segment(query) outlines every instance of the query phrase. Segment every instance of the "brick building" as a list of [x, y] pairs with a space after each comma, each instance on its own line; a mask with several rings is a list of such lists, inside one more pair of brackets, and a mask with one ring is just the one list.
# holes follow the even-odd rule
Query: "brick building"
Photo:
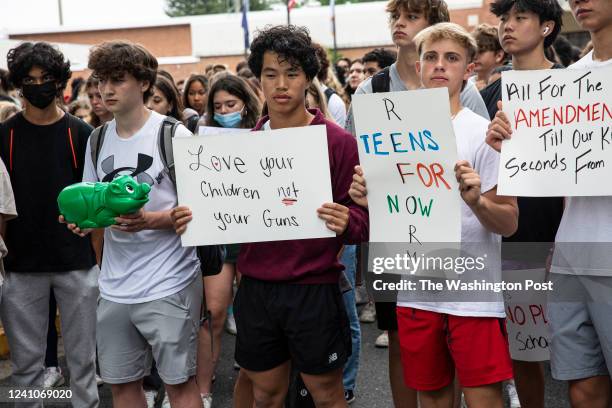
[[[26, 30], [9, 32], [9, 40], [51, 41], [56, 43], [90, 45], [110, 40], [125, 39], [140, 43], [150, 50], [158, 59], [160, 66], [173, 74], [177, 79], [184, 78], [194, 72], [202, 72], [207, 64], [218, 63], [227, 64], [232, 70], [244, 57], [244, 44], [240, 13], [232, 13], [189, 17], [169, 18], [161, 21], [129, 26], [81, 27], [64, 27], [51, 30]], [[392, 46], [385, 9], [386, 1], [336, 5], [336, 30], [337, 48], [340, 55], [352, 58], [359, 57], [374, 47]], [[330, 7], [302, 7], [291, 11], [291, 23], [308, 27], [314, 40], [329, 48], [333, 47]], [[451, 20], [471, 30], [480, 23], [498, 24], [498, 19], [489, 12], [489, 0], [447, 0], [451, 13]], [[251, 39], [257, 29], [270, 24], [286, 24], [286, 12], [282, 10], [249, 12], [248, 18]], [[571, 15], [564, 22], [571, 30], [579, 31]], [[584, 37], [577, 36], [577, 43], [584, 43]], [[86, 75], [86, 72], [76, 71], [75, 76]]]

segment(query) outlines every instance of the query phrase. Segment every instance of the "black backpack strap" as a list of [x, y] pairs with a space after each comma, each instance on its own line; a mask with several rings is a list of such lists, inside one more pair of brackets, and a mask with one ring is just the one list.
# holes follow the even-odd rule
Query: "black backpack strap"
[[326, 97], [328, 103], [332, 95], [336, 93], [332, 88], [327, 87], [324, 92]]
[[183, 123], [172, 117], [165, 117], [158, 134], [158, 147], [161, 159], [164, 166], [164, 170], [167, 174], [176, 188], [176, 180], [172, 142], [176, 129]]
[[106, 131], [109, 123], [105, 123], [104, 125], [100, 126], [93, 130], [89, 138], [91, 157], [94, 169], [97, 175], [97, 165], [100, 152], [105, 136]]
[[373, 76], [371, 81], [372, 85], [373, 93], [390, 92], [390, 76], [389, 67], [387, 67], [377, 73]]
[[198, 126], [198, 123], [200, 119], [200, 116], [196, 114], [191, 116], [186, 120], [185, 125], [191, 133], [195, 133]]

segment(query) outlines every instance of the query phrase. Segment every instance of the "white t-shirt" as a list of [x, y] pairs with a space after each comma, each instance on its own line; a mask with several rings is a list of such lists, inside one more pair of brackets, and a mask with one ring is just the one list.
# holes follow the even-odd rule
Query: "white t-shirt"
[[[335, 93], [333, 93], [327, 102], [329, 112], [338, 126], [344, 128], [346, 121], [347, 112], [346, 111], [346, 106], [344, 102], [340, 96]], [[321, 84], [321, 90], [324, 94], [327, 89], [328, 89], [327, 85]]]
[[[612, 253], [610, 249], [612, 242], [612, 196], [589, 196], [587, 197], [567, 197], [563, 216], [557, 232], [555, 250], [551, 269], [554, 273], [603, 276], [612, 276]], [[612, 64], [612, 59], [605, 61], [593, 61], [593, 50], [579, 61], [572, 65], [567, 69], [582, 69], [605, 66]], [[606, 243], [604, 244], [578, 244], [576, 243]]]
[[[178, 292], [190, 284], [199, 273], [199, 261], [194, 247], [182, 247], [180, 239], [173, 229], [161, 230], [145, 230], [134, 233], [123, 232], [107, 227], [104, 233], [104, 247], [103, 260], [99, 282], [100, 293], [103, 298], [114, 302], [126, 304], [142, 303], [162, 298]], [[108, 123], [104, 142], [100, 149], [97, 168], [95, 171], [91, 159], [90, 146], [88, 142], [85, 160], [84, 181], [108, 181], [120, 175], [132, 175], [139, 183], [148, 182], [152, 188], [149, 194], [149, 202], [144, 206], [144, 211], [158, 211], [169, 210], [177, 205], [177, 195], [173, 184], [165, 172], [158, 148], [158, 133], [164, 116], [152, 111], [149, 118], [142, 128], [129, 138], [120, 138], [117, 133], [115, 120]], [[183, 126], [179, 126], [174, 137], [189, 137], [193, 135]]]
[[[3, 161], [0, 158], [0, 216], [3, 220], [5, 222], [16, 217], [17, 215], [15, 201], [9, 175]], [[6, 256], [8, 252], [4, 241], [0, 235], [0, 286], [3, 284], [4, 270], [2, 258]]]
[[[485, 139], [489, 122], [469, 109], [464, 107], [453, 120], [453, 124], [459, 160], [467, 160], [481, 177], [481, 193], [483, 194], [495, 188], [497, 184], [499, 163], [499, 154], [486, 144]], [[501, 282], [501, 261], [500, 254], [501, 236], [485, 229], [467, 204], [462, 199], [461, 204], [461, 242], [468, 244], [478, 243], [478, 245], [468, 247], [476, 248], [479, 253], [473, 256], [482, 256], [485, 252], [487, 256], [486, 264], [490, 267], [485, 273], [489, 282]], [[398, 306], [407, 307], [460, 316], [493, 317], [505, 317], [502, 293], [494, 295], [497, 300], [489, 302], [410, 302], [410, 292], [398, 292]]]
[[[490, 119], [486, 105], [474, 83], [468, 81], [460, 95], [461, 105], [468, 108], [489, 122]], [[395, 62], [389, 68], [389, 74], [390, 82], [389, 87], [391, 92], [404, 91], [408, 90], [399, 75]], [[372, 81], [372, 77], [369, 77], [360, 84], [354, 94], [366, 94], [373, 93]], [[346, 122], [345, 129], [355, 136], [355, 131], [352, 110], [350, 107]]]

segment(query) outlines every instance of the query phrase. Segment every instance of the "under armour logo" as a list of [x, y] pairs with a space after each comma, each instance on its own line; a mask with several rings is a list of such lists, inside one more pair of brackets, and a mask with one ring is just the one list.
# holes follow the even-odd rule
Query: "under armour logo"
[[153, 157], [140, 153], [138, 155], [136, 167], [122, 167], [115, 170], [114, 161], [114, 155], [109, 156], [101, 162], [101, 169], [106, 174], [102, 180], [104, 182], [109, 182], [122, 173], [129, 175], [136, 179], [140, 183], [146, 183], [152, 186], [154, 184], [154, 180], [145, 171], [151, 167], [153, 163]]
[[332, 353], [334, 354], [329, 355], [328, 360], [328, 364], [330, 364], [338, 359], [337, 353]]

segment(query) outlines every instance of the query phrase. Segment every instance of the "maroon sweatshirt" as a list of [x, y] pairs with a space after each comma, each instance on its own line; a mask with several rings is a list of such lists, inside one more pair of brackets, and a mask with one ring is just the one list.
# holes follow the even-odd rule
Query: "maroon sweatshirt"
[[[303, 284], [337, 283], [341, 272], [344, 268], [336, 257], [343, 244], [354, 244], [367, 241], [369, 236], [369, 222], [367, 210], [354, 203], [348, 194], [354, 171], [354, 166], [359, 164], [356, 140], [351, 134], [335, 124], [325, 119], [321, 112], [316, 109], [310, 111], [315, 116], [310, 125], [326, 124], [328, 149], [333, 201], [350, 208], [349, 221], [346, 231], [340, 236], [329, 238], [264, 242], [242, 244], [238, 261], [237, 268], [243, 275], [262, 280]], [[262, 125], [270, 119], [266, 116], [261, 119], [253, 130], [262, 130]]]

